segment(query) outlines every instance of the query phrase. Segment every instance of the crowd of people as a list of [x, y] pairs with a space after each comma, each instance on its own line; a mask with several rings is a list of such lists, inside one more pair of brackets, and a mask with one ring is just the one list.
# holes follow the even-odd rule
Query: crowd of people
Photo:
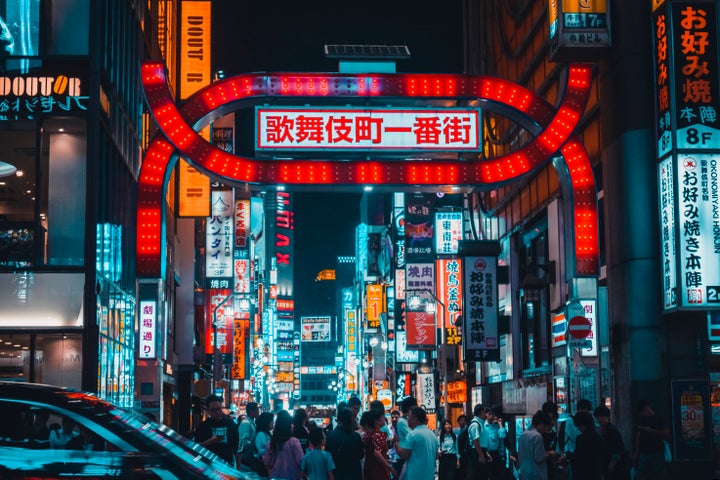
[[664, 450], [670, 429], [648, 402], [641, 402], [632, 456], [626, 449], [620, 432], [610, 421], [610, 410], [602, 404], [594, 409], [588, 400], [578, 400], [575, 414], [558, 423], [558, 406], [548, 401], [533, 415], [531, 425], [518, 436], [516, 451], [510, 441], [502, 410], [479, 404], [475, 406], [471, 416], [458, 415], [455, 426], [451, 419], [445, 419], [436, 432], [427, 427], [428, 416], [412, 396], [402, 399], [397, 410], [392, 410], [388, 422], [384, 403], [375, 400], [361, 414], [361, 401], [355, 397], [339, 404], [336, 416], [325, 429], [310, 421], [306, 409], [261, 413], [256, 402], [247, 403], [245, 416], [237, 422], [222, 412], [222, 398], [211, 396], [206, 400], [207, 419], [198, 425], [193, 438], [230, 464], [243, 465], [264, 477], [291, 480], [471, 480], [629, 480], [658, 480], [667, 478]]

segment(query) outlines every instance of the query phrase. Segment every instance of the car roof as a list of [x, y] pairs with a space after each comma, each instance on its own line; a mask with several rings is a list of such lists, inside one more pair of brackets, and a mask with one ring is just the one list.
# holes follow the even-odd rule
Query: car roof
[[103, 400], [92, 394], [81, 391], [73, 388], [33, 383], [5, 381], [0, 381], [0, 398], [6, 398], [18, 400], [22, 400], [35, 401], [70, 409], [85, 407], [89, 405], [103, 409], [108, 409], [113, 408], [112, 404]]

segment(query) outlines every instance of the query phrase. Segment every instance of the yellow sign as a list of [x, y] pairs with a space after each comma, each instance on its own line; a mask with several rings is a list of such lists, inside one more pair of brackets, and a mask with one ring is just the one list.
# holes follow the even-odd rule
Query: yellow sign
[[556, 24], [558, 20], [558, 0], [549, 0], [548, 15], [549, 24], [551, 33], [551, 37], [554, 34], [557, 28]]
[[211, 23], [211, 1], [191, 1], [183, 0], [181, 6], [181, 36], [180, 59], [180, 99], [184, 100], [200, 89], [209, 84], [211, 80], [211, 50], [210, 45]]
[[367, 303], [367, 324], [366, 328], [380, 328], [380, 314], [384, 312], [383, 291], [382, 285], [375, 284], [367, 285], [366, 293]]
[[179, 182], [178, 193], [178, 215], [181, 217], [208, 217], [211, 215], [210, 204], [210, 181], [209, 177], [201, 173], [191, 166], [188, 162], [181, 158], [178, 164], [178, 174]]
[[607, 9], [606, 0], [562, 0], [562, 13], [606, 13]]

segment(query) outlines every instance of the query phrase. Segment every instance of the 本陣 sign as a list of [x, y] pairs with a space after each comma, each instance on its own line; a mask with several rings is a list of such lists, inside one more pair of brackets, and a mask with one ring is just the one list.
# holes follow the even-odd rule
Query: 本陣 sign
[[425, 150], [448, 151], [480, 151], [480, 115], [478, 109], [410, 109], [290, 108], [276, 108], [256, 107], [256, 149], [261, 150], [343, 150], [404, 151]]
[[500, 357], [500, 350], [498, 332], [498, 299], [497, 268], [497, 257], [489, 256], [466, 256], [464, 260], [464, 298], [465, 306], [463, 310], [464, 316], [464, 327], [463, 331], [465, 354], [468, 361], [498, 361]]
[[685, 307], [698, 307], [703, 309], [720, 306], [720, 271], [718, 267], [720, 260], [720, 190], [718, 186], [718, 169], [720, 161], [720, 155], [704, 154], [693, 155], [679, 154], [676, 167], [678, 174], [678, 221], [682, 228], [678, 229], [679, 237], [678, 259], [680, 263], [679, 271], [681, 280], [680, 299], [681, 305]]
[[716, 14], [715, 3], [687, 2], [671, 3], [673, 55], [671, 61], [674, 66], [671, 80], [674, 84], [674, 119], [677, 123], [677, 149], [695, 149], [720, 148], [720, 132], [718, 114], [720, 107]]

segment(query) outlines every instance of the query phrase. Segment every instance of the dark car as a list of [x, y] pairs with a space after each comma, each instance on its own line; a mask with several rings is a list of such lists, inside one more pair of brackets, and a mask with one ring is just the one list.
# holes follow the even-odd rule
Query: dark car
[[15, 382], [0, 382], [0, 479], [90, 478], [95, 479], [118, 478], [133, 479], [259, 479], [254, 472], [236, 470], [203, 447], [185, 438], [166, 426], [151, 421], [145, 417], [115, 406], [90, 394], [67, 388]]

